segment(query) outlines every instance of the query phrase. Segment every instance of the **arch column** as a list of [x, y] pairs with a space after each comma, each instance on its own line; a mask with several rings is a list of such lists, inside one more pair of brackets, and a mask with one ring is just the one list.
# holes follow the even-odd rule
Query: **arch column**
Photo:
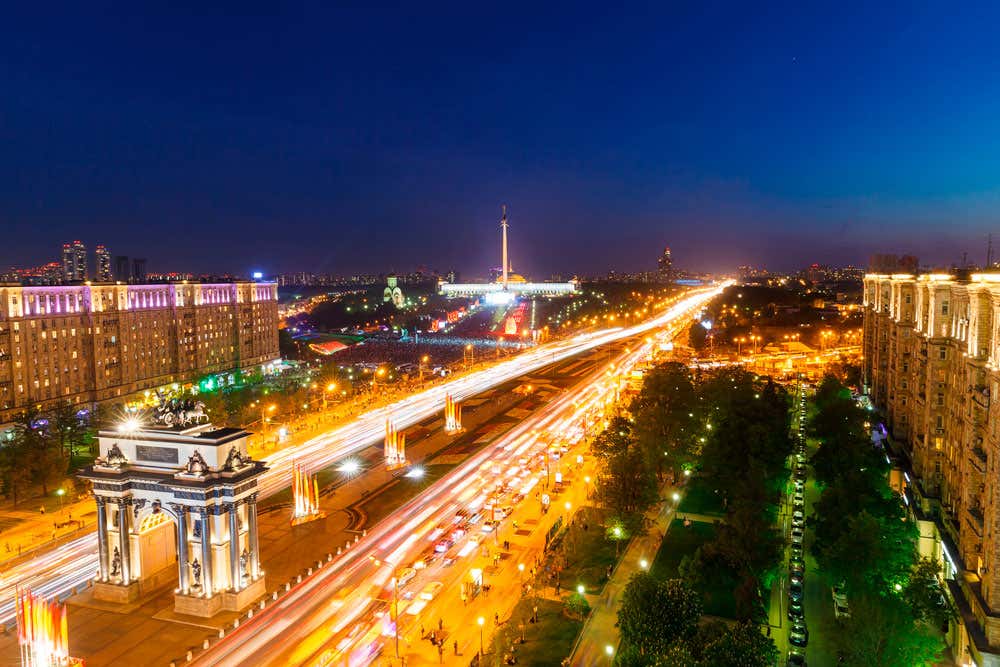
[[247, 499], [247, 520], [250, 564], [249, 569], [250, 579], [255, 580], [259, 578], [259, 558], [257, 508], [257, 493], [253, 493]]
[[240, 568], [240, 548], [238, 517], [239, 506], [240, 502], [235, 502], [226, 506], [228, 512], [229, 526], [229, 537], [230, 579], [231, 589], [235, 591], [241, 590], [242, 586], [242, 578]]
[[211, 539], [212, 527], [211, 516], [207, 508], [204, 507], [199, 509], [202, 529], [201, 534], [202, 570], [202, 589], [205, 597], [210, 597], [214, 595], [214, 590], [212, 584], [213, 573]]
[[101, 496], [95, 496], [95, 500], [97, 508], [97, 526], [99, 553], [99, 581], [106, 582], [109, 578], [109, 541], [107, 521], [107, 501], [105, 497]]
[[174, 512], [177, 518], [176, 522], [178, 569], [178, 583], [180, 591], [184, 594], [188, 593], [190, 588], [189, 577], [189, 563], [187, 533], [187, 510], [186, 506], [175, 504], [171, 504], [171, 508]]
[[119, 513], [118, 517], [119, 541], [119, 548], [121, 563], [121, 567], [122, 585], [128, 585], [131, 581], [130, 543], [131, 525], [131, 510], [132, 502], [131, 498], [122, 498], [118, 500], [118, 507]]

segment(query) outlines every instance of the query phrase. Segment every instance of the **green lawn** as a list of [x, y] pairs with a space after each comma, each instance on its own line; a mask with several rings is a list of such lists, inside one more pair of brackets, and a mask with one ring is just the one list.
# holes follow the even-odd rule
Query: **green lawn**
[[[484, 658], [483, 665], [501, 665], [503, 657], [513, 642], [518, 665], [524, 666], [553, 667], [559, 665], [569, 655], [577, 636], [582, 629], [583, 621], [567, 617], [563, 613], [563, 604], [552, 600], [541, 598], [537, 600], [538, 610], [538, 623], [530, 623], [534, 598], [525, 596], [515, 607], [508, 621], [501, 626], [494, 638], [492, 652]], [[516, 643], [520, 636], [520, 626], [523, 622], [525, 643], [521, 644]]]
[[[563, 590], [574, 591], [579, 584], [585, 585], [588, 591], [594, 593], [599, 592], [607, 580], [607, 570], [617, 562], [615, 542], [607, 538], [606, 529], [602, 526], [608, 513], [601, 509], [592, 507], [582, 507], [576, 516], [575, 524], [569, 528], [563, 539], [567, 561], [560, 575], [560, 584]], [[619, 553], [625, 552], [628, 542], [623, 540], [619, 546]], [[585, 523], [588, 530], [582, 529]]]
[[[713, 539], [715, 534], [715, 525], [703, 522], [694, 522], [686, 528], [682, 520], [676, 518], [671, 525], [652, 564], [651, 573], [661, 579], [679, 578], [678, 568], [682, 559], [693, 554], [697, 548]], [[726, 570], [715, 570], [706, 573], [703, 593], [704, 613], [729, 619], [735, 617], [735, 608], [733, 593], [736, 583], [734, 577]]]
[[714, 488], [706, 478], [700, 477], [695, 477], [687, 483], [684, 495], [678, 508], [679, 513], [690, 513], [722, 516], [724, 513], [721, 496], [716, 494]]
[[424, 466], [425, 474], [419, 479], [401, 478], [389, 485], [372, 498], [358, 507], [367, 517], [364, 527], [369, 529], [412, 498], [436, 482], [456, 466], [452, 464], [435, 464]]

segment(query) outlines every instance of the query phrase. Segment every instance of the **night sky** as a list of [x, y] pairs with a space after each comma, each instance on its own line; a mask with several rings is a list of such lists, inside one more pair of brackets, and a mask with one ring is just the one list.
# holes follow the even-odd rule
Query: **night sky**
[[925, 5], [782, 3], [764, 11], [754, 3], [651, 3], [647, 6], [583, 2], [568, 3], [415, 3], [393, 8], [240, 2], [220, 9], [165, 3], [10, 4], [0, 27], [0, 267], [33, 265], [56, 258], [65, 239], [108, 244], [112, 253], [148, 257], [150, 271], [371, 271], [457, 268], [470, 278], [497, 263], [499, 204], [509, 204], [514, 269], [538, 276], [653, 268], [661, 246], [670, 244], [678, 266], [718, 271], [748, 262], [789, 269], [813, 262], [862, 263], [872, 251], [914, 252], [929, 264], [984, 260], [987, 232], [1000, 232], [1000, 11]]

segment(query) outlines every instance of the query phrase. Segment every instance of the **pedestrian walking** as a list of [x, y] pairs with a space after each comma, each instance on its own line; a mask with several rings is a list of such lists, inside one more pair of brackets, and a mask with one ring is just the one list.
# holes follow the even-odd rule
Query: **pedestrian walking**
[[439, 622], [438, 627], [439, 625], [439, 630], [442, 630], [443, 632], [443, 619], [439, 618]]
[[458, 648], [457, 640], [453, 642], [453, 647], [455, 656], [457, 656], [459, 655]]

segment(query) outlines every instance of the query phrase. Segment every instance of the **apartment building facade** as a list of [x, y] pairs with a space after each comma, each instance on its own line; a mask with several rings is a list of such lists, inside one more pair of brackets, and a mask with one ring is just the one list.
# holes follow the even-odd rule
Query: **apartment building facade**
[[236, 282], [215, 284], [183, 283], [146, 285], [94, 284], [63, 286], [26, 286], [0, 283], [0, 424], [8, 423], [28, 406], [50, 407], [61, 402], [88, 403], [104, 401], [172, 383], [189, 381], [199, 375], [251, 368], [279, 358], [277, 288], [275, 283]]
[[961, 615], [951, 630], [949, 640], [960, 665], [1000, 666], [1000, 478], [1000, 403], [1000, 359], [1000, 273], [957, 274], [936, 273], [928, 274], [868, 274], [864, 281], [864, 374], [866, 387], [874, 405], [885, 414], [886, 424], [904, 454], [905, 498], [921, 524], [921, 555], [937, 558], [943, 564], [942, 575]]

